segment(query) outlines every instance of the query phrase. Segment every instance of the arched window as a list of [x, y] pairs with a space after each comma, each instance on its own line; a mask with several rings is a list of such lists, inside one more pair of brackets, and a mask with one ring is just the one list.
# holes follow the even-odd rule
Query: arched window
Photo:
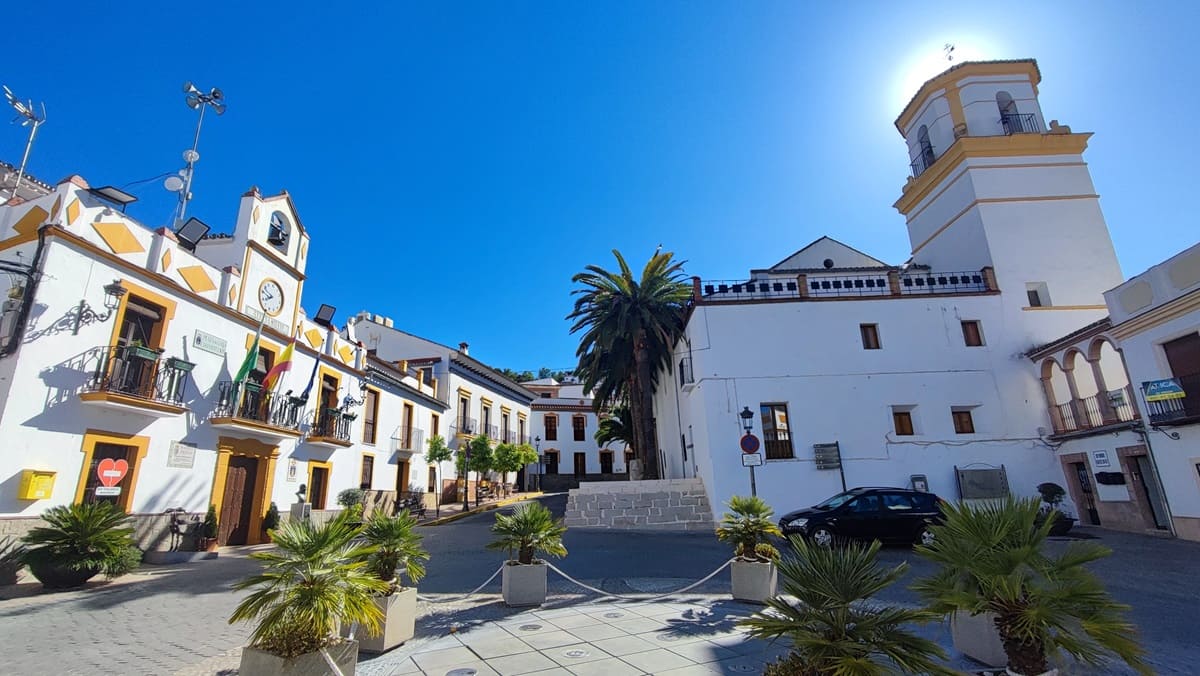
[[1000, 116], [1001, 123], [1005, 134], [1022, 133], [1036, 131], [1032, 127], [1032, 116], [1022, 116], [1009, 92], [1001, 90], [996, 93], [996, 101]]
[[282, 212], [277, 211], [272, 213], [270, 220], [267, 239], [269, 243], [277, 249], [286, 253], [290, 234], [291, 226], [287, 218]]
[[917, 142], [919, 149], [917, 158], [912, 165], [914, 176], [918, 176], [931, 166], [934, 162], [936, 158], [929, 137], [928, 130], [926, 125], [921, 125], [918, 130], [917, 137]]

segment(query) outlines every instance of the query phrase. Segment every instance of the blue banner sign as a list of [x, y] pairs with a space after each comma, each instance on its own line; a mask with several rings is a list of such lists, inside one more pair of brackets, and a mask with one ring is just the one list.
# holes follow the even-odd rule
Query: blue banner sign
[[1160, 379], [1162, 380], [1147, 381], [1143, 382], [1142, 386], [1146, 401], [1150, 402], [1184, 398], [1187, 395], [1175, 379]]

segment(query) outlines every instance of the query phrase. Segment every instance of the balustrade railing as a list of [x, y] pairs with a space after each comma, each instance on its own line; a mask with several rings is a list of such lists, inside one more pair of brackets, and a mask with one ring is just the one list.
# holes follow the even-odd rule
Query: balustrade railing
[[160, 351], [140, 346], [106, 346], [98, 348], [97, 365], [82, 389], [89, 392], [110, 392], [183, 407], [186, 386], [193, 364], [175, 357], [160, 359]]
[[773, 278], [748, 280], [703, 280], [695, 284], [695, 300], [700, 303], [715, 302], [741, 302], [761, 300], [817, 300], [829, 298], [884, 297], [937, 294], [972, 294], [996, 291], [985, 270], [956, 272], [933, 272], [913, 269], [902, 271], [885, 269], [878, 272], [839, 273], [835, 271], [800, 274], [790, 279]]
[[455, 418], [451, 427], [455, 434], [465, 434], [472, 435], [478, 433], [478, 425], [476, 419], [468, 417], [459, 416]]
[[308, 437], [312, 438], [335, 439], [341, 441], [349, 442], [351, 423], [355, 417], [348, 417], [341, 409], [330, 407], [325, 407], [318, 414]]
[[214, 418], [231, 418], [257, 422], [288, 429], [298, 429], [301, 422], [304, 402], [299, 398], [262, 390], [260, 385], [251, 381], [241, 382], [224, 381], [218, 384], [217, 402], [212, 414]]
[[395, 437], [393, 437], [395, 444], [395, 450], [414, 451], [421, 451], [424, 447], [424, 430], [414, 427], [407, 429], [398, 429]]
[[1097, 394], [1050, 406], [1049, 412], [1055, 433], [1060, 434], [1087, 430], [1132, 421], [1139, 418], [1140, 414], [1133, 402], [1132, 389], [1128, 386], [1102, 394]]
[[1006, 135], [1022, 133], [1040, 133], [1041, 130], [1036, 115], [1032, 113], [1025, 114], [1001, 114], [1001, 124]]

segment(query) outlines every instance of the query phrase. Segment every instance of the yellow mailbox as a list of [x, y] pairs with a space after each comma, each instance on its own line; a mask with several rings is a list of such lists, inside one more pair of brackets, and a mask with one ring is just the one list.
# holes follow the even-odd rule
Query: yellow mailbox
[[33, 500], [48, 499], [52, 493], [57, 472], [51, 471], [26, 469], [22, 471], [17, 498], [23, 500]]

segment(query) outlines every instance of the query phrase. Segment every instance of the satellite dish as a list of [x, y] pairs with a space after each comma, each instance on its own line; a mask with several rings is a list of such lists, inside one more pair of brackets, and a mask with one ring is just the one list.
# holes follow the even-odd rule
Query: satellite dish
[[179, 176], [169, 176], [164, 182], [164, 186], [168, 191], [175, 192], [181, 191], [184, 187], [184, 182]]
[[182, 157], [184, 161], [189, 163], [193, 163], [198, 161], [200, 157], [199, 153], [193, 150], [189, 149], [183, 152]]

